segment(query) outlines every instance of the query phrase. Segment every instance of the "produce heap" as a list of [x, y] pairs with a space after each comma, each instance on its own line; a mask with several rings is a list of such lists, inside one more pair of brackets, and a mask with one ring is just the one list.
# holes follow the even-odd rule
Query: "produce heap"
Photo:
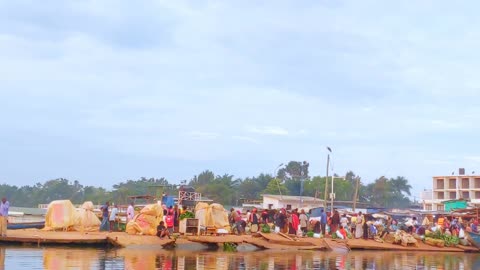
[[445, 246], [449, 247], [451, 246], [455, 246], [459, 244], [459, 237], [452, 235], [447, 234], [443, 234], [439, 231], [438, 230], [434, 232], [428, 231], [426, 231], [424, 242], [429, 245], [442, 247]]

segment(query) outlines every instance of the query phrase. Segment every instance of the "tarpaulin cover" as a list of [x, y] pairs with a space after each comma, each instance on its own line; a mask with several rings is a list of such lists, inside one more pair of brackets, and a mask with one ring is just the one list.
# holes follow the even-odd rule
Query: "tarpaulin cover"
[[98, 231], [100, 226], [100, 221], [93, 211], [94, 207], [92, 202], [85, 202], [80, 209], [76, 209], [73, 205], [70, 200], [57, 200], [51, 202], [48, 207], [45, 219], [45, 225], [44, 230], [54, 230], [61, 229], [65, 230], [88, 231]]
[[76, 211], [75, 219], [75, 223], [73, 229], [76, 231], [89, 231], [87, 232], [95, 231], [99, 231], [100, 225], [101, 225], [101, 221], [99, 219], [93, 211], [94, 210], [94, 206], [92, 202], [88, 201], [83, 203], [82, 207]]
[[199, 220], [199, 225], [206, 227], [214, 227], [218, 229], [225, 228], [229, 228], [228, 216], [227, 212], [221, 204], [214, 203], [210, 205], [206, 204], [208, 203], [198, 202], [195, 208], [195, 218]]
[[70, 200], [55, 200], [50, 203], [47, 209], [47, 212], [45, 218], [45, 225], [44, 230], [67, 229], [75, 224], [75, 208]]
[[126, 224], [126, 232], [129, 234], [137, 234], [152, 235], [156, 235], [156, 230], [158, 225], [161, 220], [162, 222], [163, 214], [163, 210], [160, 204], [151, 204], [145, 206], [140, 212], [139, 214], [135, 215], [134, 219]]

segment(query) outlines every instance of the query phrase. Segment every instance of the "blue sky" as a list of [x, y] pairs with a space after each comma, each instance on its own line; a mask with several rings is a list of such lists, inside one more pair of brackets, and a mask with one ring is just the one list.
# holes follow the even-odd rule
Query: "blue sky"
[[351, 169], [367, 183], [382, 175], [390, 177], [401, 175], [409, 179], [416, 193], [431, 186], [431, 176], [448, 174], [460, 167], [480, 173], [478, 136], [480, 115], [480, 88], [478, 52], [480, 37], [476, 2], [426, 1], [268, 1], [256, 2], [232, 1], [0, 1], [0, 163], [0, 183], [28, 185], [60, 177], [77, 180], [84, 184], [108, 187], [120, 181], [142, 177], [165, 177], [175, 184], [208, 168], [218, 174], [228, 173], [243, 177], [273, 172], [277, 164], [291, 160], [309, 161], [313, 175], [325, 175], [326, 146], [333, 148], [334, 172], [340, 175]]

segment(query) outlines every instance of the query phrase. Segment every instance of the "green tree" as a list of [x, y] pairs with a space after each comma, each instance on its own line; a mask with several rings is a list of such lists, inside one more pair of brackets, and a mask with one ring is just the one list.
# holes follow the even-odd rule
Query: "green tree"
[[197, 187], [211, 183], [215, 180], [215, 176], [213, 172], [208, 170], [205, 170], [197, 176], [194, 176], [189, 183], [190, 186]]
[[282, 196], [288, 194], [288, 190], [285, 186], [280, 183], [279, 179], [272, 179], [268, 184], [264, 191], [263, 189], [262, 195], [263, 194], [269, 194], [276, 195], [280, 195], [280, 191]]
[[285, 166], [287, 167], [281, 168], [278, 172], [278, 176], [283, 182], [287, 188], [289, 192], [288, 194], [294, 195], [299, 196], [297, 195], [303, 194], [302, 186], [305, 180], [309, 178], [309, 163], [305, 161], [301, 162], [297, 161], [291, 161]]

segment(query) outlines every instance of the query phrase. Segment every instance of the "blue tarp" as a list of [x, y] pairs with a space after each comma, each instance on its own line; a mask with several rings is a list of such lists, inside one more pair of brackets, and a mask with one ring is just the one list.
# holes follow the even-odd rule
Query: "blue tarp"
[[164, 204], [168, 207], [172, 206], [173, 207], [175, 203], [174, 201], [174, 197], [172, 196], [164, 196], [162, 199], [162, 204]]

